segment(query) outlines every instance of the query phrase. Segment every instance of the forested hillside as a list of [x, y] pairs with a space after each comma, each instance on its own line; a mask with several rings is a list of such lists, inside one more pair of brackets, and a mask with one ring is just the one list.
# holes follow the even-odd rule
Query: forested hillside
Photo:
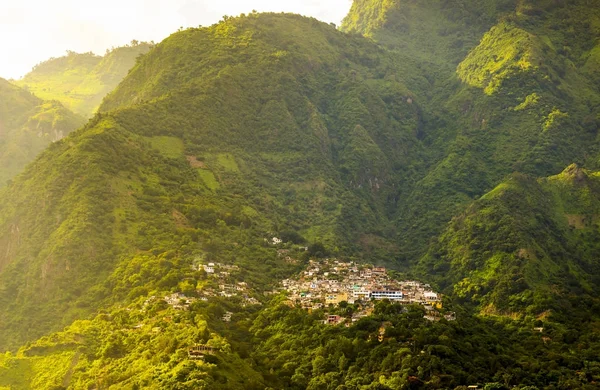
[[100, 105], [103, 98], [117, 86], [136, 62], [137, 58], [150, 50], [151, 44], [144, 42], [133, 41], [129, 45], [108, 50], [104, 56], [99, 56], [92, 53], [82, 53], [68, 52], [65, 56], [48, 60], [37, 65], [26, 75], [15, 83], [43, 99], [60, 101], [67, 108], [87, 118], [93, 115]]
[[600, 97], [597, 79], [599, 70], [596, 55], [600, 33], [600, 3], [596, 1], [537, 2], [489, 1], [459, 1], [407, 2], [399, 1], [355, 1], [342, 27], [344, 31], [365, 33], [389, 48], [401, 60], [422, 70], [428, 82], [427, 89], [407, 83], [429, 115], [422, 128], [423, 140], [431, 157], [427, 171], [398, 201], [399, 239], [418, 252], [424, 250], [432, 236], [438, 234], [448, 220], [474, 199], [492, 189], [508, 175], [516, 171], [537, 176], [555, 175], [574, 162], [597, 169], [597, 138], [600, 109]]
[[473, 204], [462, 214], [454, 218], [440, 238], [423, 260], [426, 274], [440, 276], [440, 283], [451, 288], [457, 297], [478, 304], [484, 313], [521, 317], [532, 314], [550, 316], [560, 320], [595, 321], [595, 312], [600, 304], [597, 297], [600, 286], [600, 265], [597, 259], [599, 238], [598, 223], [600, 200], [598, 173], [586, 171], [573, 164], [560, 174], [542, 179], [516, 174]]
[[[477, 384], [487, 389], [593, 389], [600, 381], [598, 346], [600, 202], [598, 127], [600, 123], [600, 4], [597, 0], [541, 1], [467, 0], [445, 1], [356, 0], [341, 29], [297, 14], [254, 14], [226, 18], [211, 27], [181, 30], [149, 50], [106, 98], [88, 124], [50, 147], [5, 189], [0, 190], [0, 275], [0, 349], [12, 351], [0, 358], [0, 386], [19, 388], [129, 388], [458, 389]], [[302, 271], [308, 261], [327, 257], [386, 265], [401, 277], [416, 278], [443, 291], [439, 317], [427, 315], [436, 308], [376, 302], [370, 314], [355, 319], [358, 306], [344, 302], [303, 310], [294, 305], [277, 285]], [[208, 351], [201, 362], [188, 353], [195, 344]], [[323, 323], [329, 314], [340, 316], [347, 326]]]
[[51, 143], [66, 137], [70, 132], [83, 125], [84, 119], [66, 109], [58, 101], [43, 101], [3, 79], [0, 79], [0, 187], [6, 186], [7, 181], [11, 179]]
[[[105, 278], [140, 254], [155, 256], [170, 253], [178, 267], [188, 267], [193, 256], [225, 257], [259, 271], [264, 265], [259, 249], [265, 237], [287, 233], [312, 243], [323, 242], [331, 253], [370, 253], [375, 259], [390, 261], [395, 250], [392, 226], [387, 217], [386, 201], [401, 181], [407, 181], [417, 171], [403, 168], [419, 158], [420, 149], [417, 138], [419, 111], [417, 103], [409, 103], [410, 93], [400, 81], [385, 78], [395, 67], [385, 53], [361, 37], [349, 38], [328, 25], [296, 15], [257, 15], [229, 19], [210, 28], [186, 30], [173, 35], [141, 60], [117, 90], [108, 97], [98, 115], [66, 141], [53, 144], [2, 196], [0, 207], [0, 240], [8, 250], [1, 255], [2, 346], [13, 346], [86, 315], [102, 304], [117, 299]], [[157, 276], [164, 272], [159, 266], [151, 272], [159, 279], [135, 282], [139, 295], [152, 290], [152, 285], [174, 288], [179, 280]]]

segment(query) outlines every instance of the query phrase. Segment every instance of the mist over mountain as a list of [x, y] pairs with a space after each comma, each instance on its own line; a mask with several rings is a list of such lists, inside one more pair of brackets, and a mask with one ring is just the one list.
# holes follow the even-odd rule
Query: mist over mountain
[[137, 58], [147, 52], [151, 48], [150, 43], [134, 41], [129, 45], [108, 50], [104, 56], [99, 56], [92, 53], [82, 53], [68, 52], [66, 56], [50, 59], [37, 65], [21, 79], [15, 83], [43, 99], [60, 101], [64, 106], [84, 117], [91, 117], [100, 105], [104, 97], [118, 85], [135, 63]]

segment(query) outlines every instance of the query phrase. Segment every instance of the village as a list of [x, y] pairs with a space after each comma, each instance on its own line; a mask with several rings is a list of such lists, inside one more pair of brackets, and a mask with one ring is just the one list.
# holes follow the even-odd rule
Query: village
[[[278, 288], [264, 294], [278, 294], [282, 292], [287, 294], [286, 304], [311, 311], [336, 308], [340, 306], [355, 305], [350, 317], [330, 314], [324, 319], [324, 323], [329, 325], [350, 324], [372, 314], [375, 302], [386, 299], [393, 303], [406, 305], [411, 304], [418, 304], [423, 306], [425, 310], [424, 318], [431, 321], [438, 321], [443, 318], [450, 321], [455, 320], [454, 312], [442, 314], [442, 302], [441, 295], [433, 290], [430, 285], [412, 280], [397, 280], [391, 277], [385, 267], [357, 263], [352, 261], [346, 262], [335, 259], [310, 260], [306, 268], [295, 278], [282, 280]], [[197, 289], [193, 297], [180, 292], [165, 296], [164, 300], [174, 309], [187, 310], [193, 302], [198, 300], [207, 301], [212, 297], [230, 298], [235, 297], [241, 298], [241, 306], [261, 305], [260, 301], [251, 296], [251, 292], [246, 282], [236, 282], [234, 276], [240, 271], [238, 266], [211, 262], [207, 263], [196, 263], [192, 268], [197, 271], [205, 271], [209, 282]], [[233, 313], [227, 312], [221, 319], [225, 322], [230, 322]]]
[[[411, 280], [400, 281], [390, 278], [385, 267], [381, 267], [340, 261], [333, 259], [327, 259], [323, 261], [310, 260], [306, 269], [295, 279], [286, 279], [281, 282], [282, 289], [288, 293], [288, 305], [301, 307], [310, 311], [338, 306], [343, 302], [350, 305], [359, 304], [360, 310], [352, 314], [350, 322], [354, 322], [372, 313], [375, 301], [386, 299], [394, 303], [403, 304], [418, 304], [423, 305], [426, 311], [425, 318], [431, 321], [436, 321], [441, 319], [454, 320], [456, 315], [452, 312], [442, 316], [439, 311], [442, 307], [441, 295], [431, 289], [430, 285]], [[349, 324], [348, 319], [335, 315], [328, 315], [324, 322], [331, 325], [335, 325], [343, 323]]]
[[[164, 301], [176, 310], [189, 310], [191, 304], [198, 300], [207, 301], [212, 297], [220, 297], [227, 298], [238, 297], [242, 299], [241, 306], [244, 307], [251, 305], [263, 305], [260, 301], [250, 295], [251, 293], [246, 282], [235, 282], [232, 274], [239, 273], [239, 267], [235, 265], [229, 265], [211, 262], [206, 264], [196, 264], [191, 267], [196, 271], [203, 270], [206, 274], [210, 283], [196, 290], [196, 296], [188, 296], [181, 292], [172, 293], [164, 297]], [[221, 318], [225, 322], [230, 322], [232, 313], [228, 312]], [[145, 302], [146, 306], [155, 296]]]
[[[336, 259], [309, 260], [307, 267], [295, 278], [282, 280], [276, 288], [271, 291], [265, 291], [264, 295], [275, 295], [283, 293], [287, 295], [286, 304], [312, 311], [322, 309], [327, 311], [322, 322], [327, 325], [342, 325], [349, 327], [353, 323], [373, 314], [376, 301], [387, 300], [398, 305], [418, 304], [423, 306], [425, 310], [424, 318], [430, 321], [438, 321], [444, 318], [449, 321], [455, 320], [456, 316], [454, 312], [442, 313], [442, 297], [427, 284], [412, 280], [397, 280], [391, 277], [385, 267], [341, 261]], [[163, 297], [167, 304], [177, 310], [188, 310], [195, 301], [207, 301], [212, 297], [230, 298], [239, 297], [242, 306], [261, 305], [260, 301], [251, 296], [251, 291], [246, 282], [238, 282], [236, 277], [240, 270], [238, 266], [212, 262], [204, 263], [198, 262], [192, 265], [193, 271], [205, 271], [207, 283], [196, 289], [194, 296], [189, 296], [181, 292], [172, 293]], [[189, 348], [188, 355], [190, 360], [205, 360], [207, 355], [214, 355], [218, 350], [202, 343]], [[380, 342], [385, 338], [387, 323], [382, 323], [377, 337]], [[224, 322], [231, 322], [234, 312], [226, 311], [220, 319]], [[334, 309], [343, 307], [347, 308], [352, 305], [353, 310], [346, 310], [344, 315]], [[159, 298], [152, 296], [144, 302], [144, 307]], [[278, 256], [288, 255], [287, 251], [279, 250]], [[153, 327], [152, 332], [160, 332], [160, 327]], [[144, 325], [140, 324], [133, 328], [138, 329]]]

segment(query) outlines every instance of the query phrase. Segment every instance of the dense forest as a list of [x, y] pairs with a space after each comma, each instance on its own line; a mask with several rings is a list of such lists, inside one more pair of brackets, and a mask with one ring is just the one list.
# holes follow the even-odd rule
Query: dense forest
[[[67, 97], [63, 104], [93, 118], [67, 137], [52, 143], [0, 192], [0, 346], [0, 388], [21, 389], [278, 389], [463, 389], [470, 385], [486, 389], [595, 389], [600, 381], [599, 332], [600, 169], [598, 131], [600, 123], [600, 3], [596, 1], [461, 0], [445, 1], [356, 0], [340, 28], [298, 15], [261, 13], [229, 17], [210, 27], [183, 29], [153, 47], [143, 47], [150, 52], [120, 66], [113, 80], [83, 99], [70, 91], [99, 77], [98, 67], [110, 57], [73, 54], [41, 64], [21, 83], [43, 98]], [[419, 279], [443, 292], [443, 311], [456, 313], [456, 320], [428, 320], [425, 306], [376, 302], [370, 316], [340, 327], [323, 323], [329, 313], [350, 319], [357, 307], [346, 302], [310, 311], [291, 306], [278, 286], [283, 278], [298, 277], [310, 259], [335, 258], [388, 266], [399, 277]], [[22, 117], [10, 116], [21, 106], [27, 119], [42, 105], [54, 113], [65, 109], [8, 84], [0, 90], [0, 130]], [[202, 361], [191, 359], [190, 349], [197, 344], [209, 351]], [[242, 295], [206, 293], [238, 285]], [[210, 263], [228, 270], [215, 277]], [[75, 82], [64, 74], [79, 74]]]

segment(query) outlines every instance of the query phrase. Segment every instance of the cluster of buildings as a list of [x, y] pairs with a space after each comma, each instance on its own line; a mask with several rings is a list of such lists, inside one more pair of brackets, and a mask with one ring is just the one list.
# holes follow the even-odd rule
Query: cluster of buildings
[[[341, 261], [334, 259], [328, 259], [321, 262], [311, 260], [305, 270], [296, 279], [286, 279], [281, 282], [281, 289], [288, 292], [288, 305], [297, 306], [310, 310], [314, 310], [337, 306], [342, 302], [350, 304], [360, 303], [361, 310], [352, 315], [352, 322], [371, 314], [375, 301], [386, 299], [392, 302], [402, 304], [422, 304], [426, 310], [425, 318], [432, 321], [436, 321], [444, 317], [438, 312], [442, 307], [441, 296], [427, 284], [412, 280], [395, 280], [388, 275], [386, 268]], [[336, 315], [328, 315], [325, 320], [326, 324], [335, 325], [348, 322], [346, 318]], [[447, 320], [454, 320], [456, 316], [452, 313], [445, 316]]]
[[240, 268], [236, 265], [232, 265], [210, 262], [206, 264], [196, 263], [193, 267], [194, 270], [204, 270], [209, 278], [218, 283], [218, 288], [209, 287], [197, 290], [198, 298], [205, 301], [212, 297], [220, 297], [227, 298], [238, 297], [242, 298], [242, 306], [255, 305], [261, 305], [261, 302], [249, 295], [249, 289], [247, 283], [243, 282], [235, 282], [235, 274], [240, 273]]
[[[262, 303], [250, 295], [251, 292], [246, 282], [235, 282], [235, 278], [231, 274], [240, 271], [239, 267], [235, 265], [226, 265], [218, 263], [210, 263], [206, 264], [196, 264], [191, 267], [197, 271], [204, 270], [209, 277], [210, 283], [205, 287], [197, 289], [193, 296], [188, 296], [181, 292], [173, 293], [165, 296], [163, 299], [167, 304], [177, 310], [189, 310], [190, 305], [197, 300], [207, 301], [211, 298], [218, 297], [228, 298], [239, 297], [243, 307], [251, 305], [261, 305]], [[144, 302], [144, 306], [157, 299], [154, 295]], [[228, 322], [224, 317], [223, 321]]]
[[328, 259], [322, 262], [311, 260], [306, 270], [302, 272], [297, 279], [286, 279], [281, 282], [283, 289], [289, 293], [289, 300], [292, 304], [309, 309], [315, 309], [329, 306], [330, 304], [337, 305], [343, 301], [352, 304], [359, 302], [364, 304], [376, 300], [388, 299], [393, 302], [408, 304], [415, 303], [441, 308], [441, 296], [432, 290], [430, 285], [411, 280], [399, 281], [389, 277], [385, 267], [376, 267], [369, 265], [360, 265], [354, 262], [345, 262]]
[[182, 293], [174, 293], [164, 297], [165, 302], [171, 306], [175, 309], [180, 310], [188, 310], [190, 305], [196, 300], [196, 298], [188, 297]]
[[191, 268], [196, 271], [204, 270], [208, 276], [212, 277], [223, 278], [229, 277], [233, 271], [234, 272], [241, 270], [237, 265], [230, 265], [218, 263], [210, 262], [206, 264], [202, 264], [196, 263]]

